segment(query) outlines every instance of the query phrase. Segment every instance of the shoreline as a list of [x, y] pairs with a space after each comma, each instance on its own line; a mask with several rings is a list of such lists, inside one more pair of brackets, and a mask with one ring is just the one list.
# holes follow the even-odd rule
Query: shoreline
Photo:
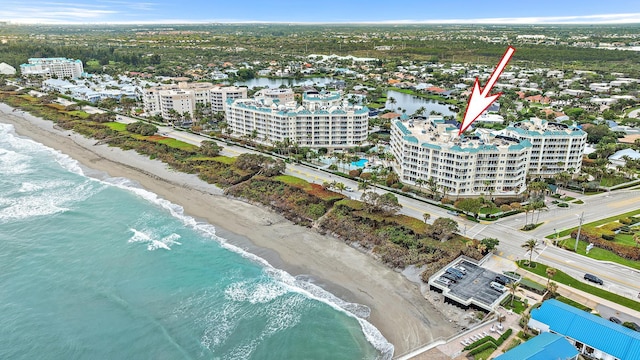
[[58, 130], [51, 121], [41, 119], [19, 110], [15, 111], [9, 106], [0, 102], [0, 121], [14, 126], [16, 133], [55, 149], [71, 157], [81, 164], [86, 175], [96, 178], [104, 178], [105, 174], [111, 177], [123, 177], [134, 181], [147, 190], [184, 208], [185, 214], [214, 225], [219, 236], [225, 238], [228, 242], [264, 259], [276, 268], [284, 270], [294, 276], [308, 277], [310, 281], [345, 301], [366, 305], [371, 309], [371, 315], [367, 320], [375, 326], [395, 348], [396, 356], [432, 342], [437, 338], [449, 336], [456, 332], [452, 325], [421, 293], [417, 284], [340, 240], [294, 224], [268, 209], [222, 195], [222, 190], [199, 179], [196, 175], [177, 172], [158, 160], [152, 160], [131, 150], [126, 151], [105, 145], [94, 145], [97, 141], [69, 131]]

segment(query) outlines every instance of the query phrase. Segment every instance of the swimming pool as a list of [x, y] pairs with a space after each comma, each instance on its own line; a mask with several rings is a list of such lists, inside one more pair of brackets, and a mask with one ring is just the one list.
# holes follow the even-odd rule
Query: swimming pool
[[355, 162], [351, 162], [350, 165], [354, 167], [362, 168], [365, 167], [365, 166], [368, 161], [367, 159], [359, 159], [359, 160]]

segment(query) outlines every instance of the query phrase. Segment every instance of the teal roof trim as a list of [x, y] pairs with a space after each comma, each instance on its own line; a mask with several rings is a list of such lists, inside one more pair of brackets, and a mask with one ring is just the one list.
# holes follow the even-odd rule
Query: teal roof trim
[[416, 144], [418, 143], [418, 139], [416, 137], [412, 136], [404, 136], [403, 139], [409, 142], [416, 143]]
[[428, 148], [436, 150], [440, 150], [442, 149], [441, 146], [425, 142], [420, 145], [423, 147]]
[[395, 124], [400, 130], [404, 135], [410, 135], [411, 133], [412, 132], [408, 130], [402, 122], [398, 121]]

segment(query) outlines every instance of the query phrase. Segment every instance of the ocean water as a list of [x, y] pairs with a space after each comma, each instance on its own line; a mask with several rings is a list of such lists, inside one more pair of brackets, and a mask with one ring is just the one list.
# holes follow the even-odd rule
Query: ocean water
[[79, 164], [72, 159], [40, 144], [17, 136], [10, 125], [0, 124], [0, 359], [378, 359], [391, 358], [392, 347], [373, 326], [357, 315], [366, 316], [368, 309], [360, 305], [346, 303], [308, 282], [271, 267], [266, 261], [235, 247], [216, 235], [214, 227], [184, 215], [182, 208], [138, 187], [127, 179], [119, 178], [96, 179], [85, 176]]

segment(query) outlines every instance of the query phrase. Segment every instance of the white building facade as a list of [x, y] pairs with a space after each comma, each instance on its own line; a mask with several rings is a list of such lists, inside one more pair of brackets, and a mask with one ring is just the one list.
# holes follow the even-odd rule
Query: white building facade
[[38, 76], [48, 78], [50, 78], [54, 76], [61, 79], [64, 78], [71, 78], [75, 79], [81, 77], [83, 72], [83, 65], [81, 60], [75, 60], [64, 58], [29, 58], [27, 64], [21, 64], [20, 68], [22, 76]]
[[367, 139], [368, 131], [369, 109], [363, 106], [351, 105], [344, 99], [339, 92], [304, 94], [301, 106], [295, 101], [293, 92], [289, 89], [276, 89], [261, 92], [253, 99], [245, 99], [229, 100], [226, 112], [227, 123], [233, 135], [238, 136], [252, 136], [256, 141], [271, 144], [287, 139], [300, 145], [316, 148], [322, 147], [333, 148], [347, 148], [360, 145]]
[[532, 145], [527, 141], [500, 135], [493, 135], [487, 132], [465, 137], [458, 137], [458, 130], [455, 126], [447, 124], [441, 119], [429, 119], [422, 121], [395, 121], [391, 127], [391, 151], [397, 161], [396, 169], [402, 182], [415, 185], [418, 179], [426, 181], [433, 177], [441, 192], [449, 196], [465, 197], [483, 195], [506, 196], [519, 194], [524, 191], [530, 153]]
[[144, 111], [150, 116], [160, 114], [163, 118], [168, 119], [173, 117], [169, 115], [174, 111], [180, 114], [188, 113], [192, 119], [197, 104], [205, 104], [211, 111], [216, 112], [224, 111], [225, 105], [228, 99], [247, 98], [247, 87], [224, 86], [216, 85], [209, 83], [190, 83], [182, 82], [177, 84], [166, 85], [145, 89], [143, 97]]
[[582, 165], [582, 159], [587, 143], [587, 133], [575, 126], [570, 126], [560, 123], [551, 122], [537, 118], [533, 118], [529, 120], [511, 124], [503, 131], [504, 135], [518, 139], [529, 141], [532, 145], [529, 167], [529, 173], [535, 176], [550, 177], [560, 172], [578, 173]]

